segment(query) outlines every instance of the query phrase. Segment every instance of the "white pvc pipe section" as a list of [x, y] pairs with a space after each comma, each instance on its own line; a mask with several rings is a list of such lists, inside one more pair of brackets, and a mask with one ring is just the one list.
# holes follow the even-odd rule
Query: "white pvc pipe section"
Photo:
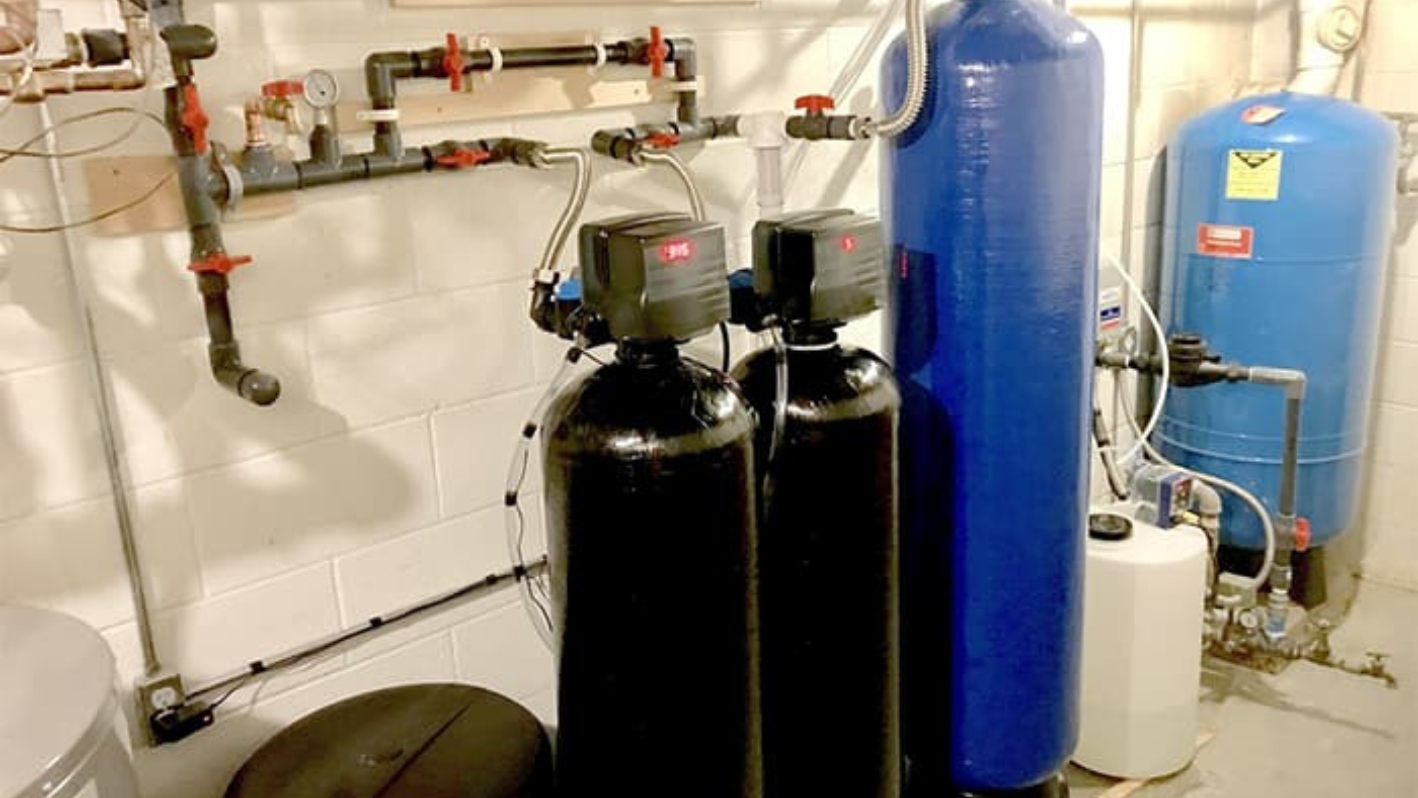
[[782, 151], [781, 147], [756, 149], [757, 197], [760, 218], [769, 218], [781, 215], [784, 209]]
[[1320, 95], [1333, 95], [1338, 90], [1341, 74], [1347, 59], [1347, 53], [1333, 49], [1325, 43], [1325, 26], [1332, 22], [1331, 14], [1346, 7], [1344, 3], [1331, 0], [1298, 0], [1300, 23], [1299, 39], [1296, 60], [1296, 72], [1288, 87], [1291, 92]]

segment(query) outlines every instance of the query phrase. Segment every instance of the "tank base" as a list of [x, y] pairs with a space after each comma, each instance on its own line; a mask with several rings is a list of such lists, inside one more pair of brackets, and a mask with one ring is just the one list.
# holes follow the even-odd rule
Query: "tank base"
[[[1293, 573], [1291, 599], [1307, 609], [1312, 609], [1325, 603], [1328, 599], [1325, 548], [1315, 547], [1303, 552], [1293, 554]], [[1222, 545], [1218, 550], [1218, 561], [1223, 571], [1248, 574], [1255, 573], [1262, 563], [1264, 553], [1244, 548]]]
[[952, 798], [1069, 798], [1069, 789], [1067, 781], [1064, 775], [1060, 773], [1053, 778], [1036, 786], [1022, 789], [999, 791], [957, 791], [952, 794]]

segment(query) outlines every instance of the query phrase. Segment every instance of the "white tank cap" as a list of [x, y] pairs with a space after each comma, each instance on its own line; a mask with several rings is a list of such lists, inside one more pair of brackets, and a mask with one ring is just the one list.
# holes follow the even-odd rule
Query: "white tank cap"
[[72, 617], [49, 611], [13, 605], [0, 605], [0, 798], [26, 798], [48, 794], [60, 785], [112, 731], [112, 722], [117, 706], [114, 694], [114, 660], [108, 646], [97, 632]]

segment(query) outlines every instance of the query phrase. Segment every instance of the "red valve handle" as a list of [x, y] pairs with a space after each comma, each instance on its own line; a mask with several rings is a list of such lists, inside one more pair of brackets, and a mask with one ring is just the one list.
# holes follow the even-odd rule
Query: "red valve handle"
[[795, 108], [804, 110], [810, 115], [821, 115], [824, 111], [835, 108], [835, 101], [831, 96], [816, 94], [798, 97], [795, 102]]
[[200, 96], [195, 84], [188, 83], [183, 88], [183, 106], [180, 118], [180, 125], [191, 134], [196, 154], [205, 154], [208, 148], [207, 132], [210, 121], [201, 104]]
[[451, 32], [446, 35], [446, 46], [445, 53], [442, 63], [443, 68], [450, 81], [450, 90], [454, 92], [462, 92], [464, 87], [464, 78], [463, 71], [466, 65], [457, 35]]
[[668, 57], [668, 48], [664, 40], [661, 28], [653, 25], [650, 30], [650, 42], [647, 52], [651, 68], [652, 77], [657, 79], [663, 77], [665, 63]]
[[470, 168], [492, 160], [492, 153], [484, 150], [472, 150], [459, 148], [450, 153], [436, 158], [436, 163], [441, 166], [453, 169]]
[[270, 98], [286, 98], [303, 95], [304, 89], [302, 81], [289, 79], [269, 82], [262, 86], [262, 96]]
[[677, 134], [666, 132], [659, 132], [647, 136], [645, 140], [645, 145], [653, 149], [661, 150], [670, 149], [680, 144], [682, 138]]
[[224, 275], [228, 274], [238, 267], [251, 263], [253, 259], [249, 256], [231, 256], [224, 252], [217, 252], [200, 261], [196, 261], [188, 265], [188, 270], [198, 274], [213, 273]]
[[1301, 553], [1306, 552], [1309, 548], [1312, 536], [1311, 531], [1311, 524], [1309, 519], [1305, 517], [1300, 517], [1296, 519], [1294, 531], [1295, 539], [1295, 550]]

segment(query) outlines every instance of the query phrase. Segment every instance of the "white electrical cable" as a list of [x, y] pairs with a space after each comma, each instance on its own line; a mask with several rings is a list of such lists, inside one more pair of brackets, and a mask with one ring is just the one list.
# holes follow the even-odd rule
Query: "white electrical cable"
[[[1277, 538], [1272, 518], [1262, 502], [1252, 493], [1234, 482], [1180, 466], [1169, 460], [1152, 446], [1146, 437], [1139, 437], [1142, 448], [1155, 462], [1191, 476], [1211, 486], [1228, 492], [1240, 498], [1255, 514], [1261, 521], [1265, 539], [1265, 551], [1262, 565], [1255, 576], [1243, 577], [1245, 589], [1259, 590], [1266, 584], [1275, 560]], [[1127, 401], [1124, 396], [1127, 423], [1138, 433], [1137, 425], [1130, 408], [1126, 407]]]
[[38, 45], [38, 37], [27, 46], [20, 35], [14, 32], [9, 25], [0, 28], [0, 34], [21, 45], [17, 51], [24, 65], [18, 76], [10, 76], [11, 83], [9, 95], [0, 95], [0, 115], [6, 114], [13, 106], [21, 90], [33, 77], [35, 70], [35, 63], [34, 54]]
[[568, 352], [519, 434], [510, 465], [505, 487], [505, 529], [507, 550], [512, 566], [517, 570], [519, 590], [523, 606], [534, 629], [548, 650], [556, 652], [555, 626], [549, 605], [549, 592], [542, 580], [527, 573], [524, 553], [525, 519], [519, 502], [520, 492], [525, 480], [530, 462], [531, 445], [541, 428], [554, 398], [574, 372], [573, 367], [583, 353], [582, 342], [578, 341]]
[[1158, 345], [1161, 349], [1161, 387], [1147, 425], [1141, 431], [1138, 439], [1118, 460], [1119, 466], [1125, 466], [1143, 450], [1147, 441], [1155, 431], [1162, 417], [1169, 394], [1170, 380], [1170, 359], [1166, 353], [1167, 338], [1165, 330], [1157, 314], [1150, 304], [1141, 288], [1120, 262], [1110, 255], [1104, 254], [1104, 259], [1122, 278], [1136, 300], [1141, 306], [1146, 317], [1153, 328]]

